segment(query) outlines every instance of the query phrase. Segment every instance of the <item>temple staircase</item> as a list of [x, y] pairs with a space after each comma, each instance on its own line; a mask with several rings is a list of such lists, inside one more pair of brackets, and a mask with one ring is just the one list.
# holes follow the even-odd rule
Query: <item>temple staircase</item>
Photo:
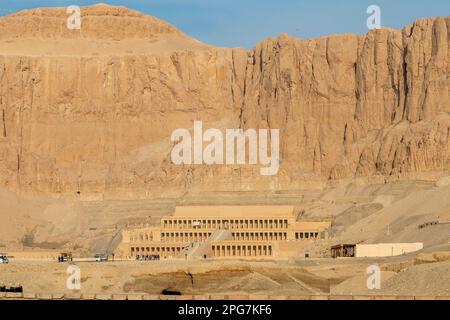
[[205, 241], [201, 242], [193, 242], [180, 252], [179, 258], [190, 260], [191, 259], [202, 259], [202, 258], [211, 256], [211, 242], [216, 241], [220, 241], [227, 240], [231, 239], [231, 231], [223, 229], [220, 229], [213, 232], [209, 238]]

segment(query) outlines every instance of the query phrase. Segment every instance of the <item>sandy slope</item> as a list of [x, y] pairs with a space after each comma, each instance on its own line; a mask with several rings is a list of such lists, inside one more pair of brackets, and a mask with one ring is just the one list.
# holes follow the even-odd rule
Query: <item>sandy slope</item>
[[248, 195], [244, 193], [208, 193], [188, 195], [182, 198], [169, 198], [127, 201], [108, 200], [100, 201], [74, 201], [53, 199], [43, 196], [21, 197], [5, 190], [0, 191], [1, 205], [0, 214], [2, 218], [0, 243], [7, 246], [7, 250], [39, 248], [44, 250], [65, 248], [82, 254], [91, 253], [97, 250], [114, 249], [108, 247], [115, 235], [120, 234], [120, 229], [130, 224], [158, 224], [161, 216], [171, 214], [177, 204], [272, 204], [281, 203], [294, 205], [301, 218], [328, 218], [333, 220], [330, 240], [319, 242], [319, 246], [310, 248], [318, 255], [332, 244], [339, 242], [423, 242], [426, 248], [448, 243], [450, 239], [450, 224], [441, 224], [419, 229], [420, 224], [430, 221], [450, 222], [450, 186], [437, 186], [433, 183], [417, 182], [401, 182], [388, 184], [361, 184], [357, 186], [353, 183], [322, 190], [301, 190], [282, 194], [278, 193], [252, 193]]

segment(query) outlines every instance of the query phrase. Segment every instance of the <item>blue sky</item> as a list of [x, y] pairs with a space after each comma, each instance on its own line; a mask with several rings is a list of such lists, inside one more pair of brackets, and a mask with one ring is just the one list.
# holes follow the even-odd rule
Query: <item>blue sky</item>
[[168, 21], [189, 35], [209, 44], [230, 47], [238, 47], [250, 48], [268, 36], [277, 36], [282, 32], [302, 38], [308, 38], [339, 33], [366, 33], [367, 7], [373, 4], [380, 6], [383, 26], [400, 28], [417, 18], [439, 16], [450, 16], [450, 0], [444, 0], [294, 0], [138, 0], [121, 1], [117, 0], [99, 0], [95, 1], [85, 0], [0, 0], [0, 16], [23, 9], [37, 7], [78, 5], [82, 6], [102, 2], [114, 5], [124, 5]]

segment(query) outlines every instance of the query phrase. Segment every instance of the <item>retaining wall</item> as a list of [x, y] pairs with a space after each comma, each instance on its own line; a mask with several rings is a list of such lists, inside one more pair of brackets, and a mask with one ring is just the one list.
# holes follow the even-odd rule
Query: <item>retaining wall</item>
[[143, 294], [132, 294], [128, 293], [116, 294], [83, 294], [79, 293], [67, 294], [47, 294], [41, 293], [37, 294], [31, 293], [18, 293], [0, 292], [0, 300], [9, 299], [47, 300], [450, 300], [450, 296], [404, 296], [382, 295], [358, 295], [354, 296], [348, 295], [294, 295], [288, 296], [266, 295], [180, 295], [176, 296]]

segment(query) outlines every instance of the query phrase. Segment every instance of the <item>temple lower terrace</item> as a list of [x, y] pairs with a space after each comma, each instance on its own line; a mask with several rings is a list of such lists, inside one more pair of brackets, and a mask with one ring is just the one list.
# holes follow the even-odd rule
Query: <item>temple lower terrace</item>
[[306, 241], [328, 238], [328, 230], [330, 226], [330, 221], [297, 221], [297, 217], [293, 206], [177, 206], [173, 216], [162, 217], [160, 227], [151, 227], [129, 228], [122, 231], [122, 241], [117, 250], [118, 254], [130, 258], [147, 260], [151, 257], [157, 256], [161, 258], [181, 258], [185, 259], [198, 258], [265, 258], [290, 256], [300, 251]]

